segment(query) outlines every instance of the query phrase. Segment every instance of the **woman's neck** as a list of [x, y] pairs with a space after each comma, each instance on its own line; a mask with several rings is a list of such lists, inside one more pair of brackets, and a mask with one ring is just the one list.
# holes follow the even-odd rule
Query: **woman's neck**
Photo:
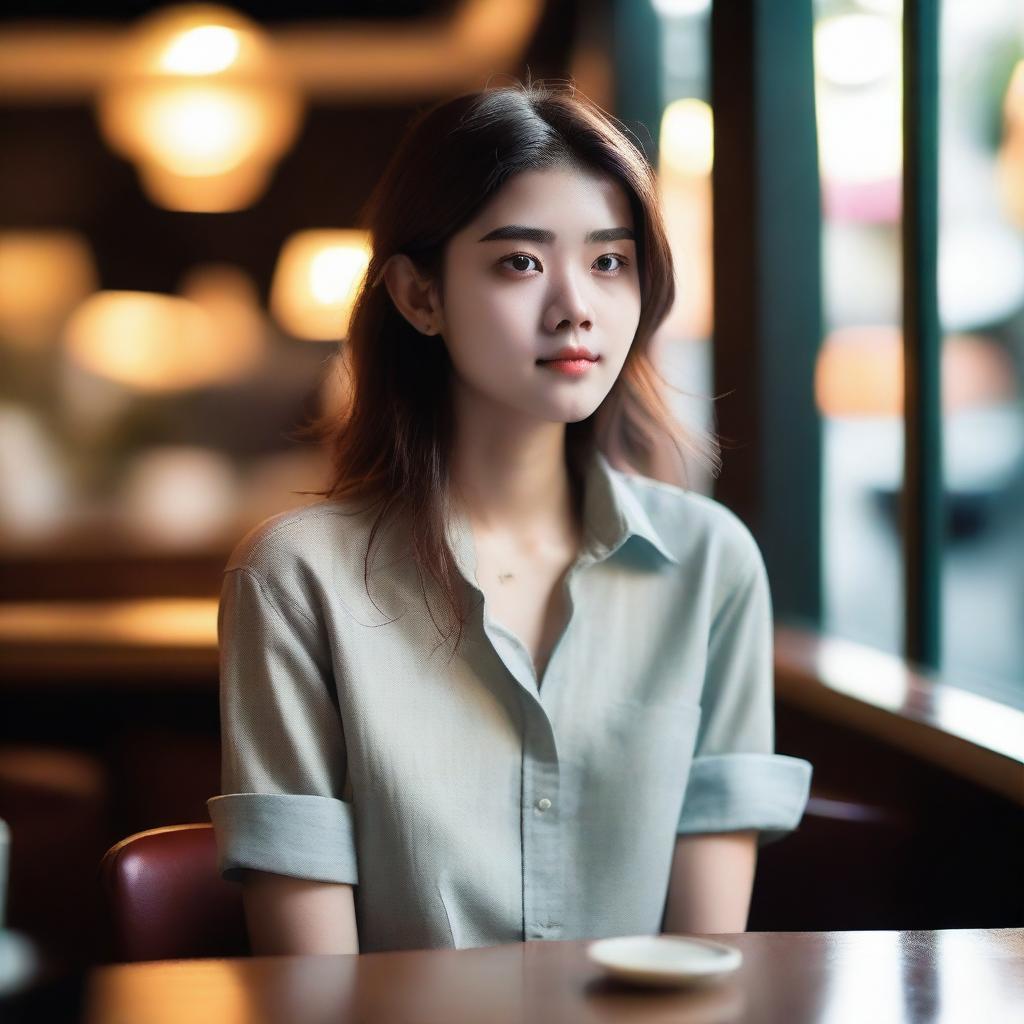
[[562, 428], [562, 436], [554, 439], [549, 434], [530, 445], [514, 449], [501, 445], [495, 450], [480, 444], [469, 444], [456, 449], [451, 468], [452, 502], [466, 515], [478, 542], [515, 548], [525, 554], [578, 548], [583, 536], [582, 496], [565, 459], [564, 424]]

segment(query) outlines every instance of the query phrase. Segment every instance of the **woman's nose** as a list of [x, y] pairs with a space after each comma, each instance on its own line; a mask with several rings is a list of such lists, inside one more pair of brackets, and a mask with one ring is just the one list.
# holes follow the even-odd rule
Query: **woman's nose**
[[561, 280], [555, 295], [545, 314], [545, 327], [551, 332], [563, 329], [563, 324], [568, 323], [569, 329], [580, 328], [591, 330], [593, 317], [590, 306], [578, 285], [568, 272]]

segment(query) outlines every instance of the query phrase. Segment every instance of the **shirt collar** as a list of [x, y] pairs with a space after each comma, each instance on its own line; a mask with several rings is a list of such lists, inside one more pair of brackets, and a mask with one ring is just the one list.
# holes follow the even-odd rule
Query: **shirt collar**
[[666, 559], [674, 564], [681, 564], [652, 522], [645, 507], [626, 479], [626, 475], [612, 466], [600, 450], [595, 450], [585, 478], [584, 507], [584, 522], [588, 536], [587, 545], [597, 545], [593, 552], [601, 557], [607, 557], [633, 536], [640, 537], [653, 547]]
[[[625, 478], [625, 474], [615, 469], [600, 450], [594, 449], [584, 480], [583, 516], [584, 520], [584, 548], [597, 561], [607, 558], [633, 536], [643, 539], [666, 559], [676, 565], [680, 563], [652, 522], [644, 506]], [[462, 511], [453, 510], [450, 531], [451, 547], [459, 567], [468, 582], [475, 578], [475, 550], [471, 530]]]

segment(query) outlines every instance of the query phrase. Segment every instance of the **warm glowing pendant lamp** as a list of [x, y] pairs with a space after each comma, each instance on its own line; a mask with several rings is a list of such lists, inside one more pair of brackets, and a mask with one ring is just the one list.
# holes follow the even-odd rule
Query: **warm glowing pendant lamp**
[[174, 210], [208, 212], [237, 210], [250, 206], [262, 195], [273, 167], [295, 138], [302, 113], [301, 97], [273, 53], [269, 39], [259, 26], [229, 8], [212, 5], [186, 5], [163, 8], [143, 18], [127, 33], [122, 50], [112, 57], [110, 77], [99, 92], [97, 114], [102, 132], [111, 146], [136, 164], [144, 190], [156, 204]]
[[71, 311], [97, 287], [98, 277], [91, 250], [86, 239], [77, 232], [61, 229], [28, 229], [0, 231], [0, 344], [25, 351], [42, 350], [58, 339], [61, 325]]
[[224, 378], [223, 358], [218, 343], [217, 325], [206, 311], [196, 303], [181, 297], [137, 291], [99, 291], [90, 296], [72, 314], [65, 327], [65, 343], [68, 354], [75, 363], [97, 376], [114, 381], [132, 391], [155, 393], [179, 391], [214, 383]]
[[225, 382], [241, 379], [259, 368], [267, 353], [266, 323], [255, 284], [249, 275], [239, 267], [224, 263], [203, 263], [190, 267], [179, 284], [178, 292], [181, 297], [194, 303], [206, 312], [216, 326], [216, 344], [213, 352], [203, 354], [209, 360], [210, 379]]
[[271, 288], [270, 308], [278, 323], [294, 337], [306, 340], [341, 340], [347, 336], [352, 309], [370, 259], [370, 232], [356, 229], [301, 230], [286, 241], [279, 256]]

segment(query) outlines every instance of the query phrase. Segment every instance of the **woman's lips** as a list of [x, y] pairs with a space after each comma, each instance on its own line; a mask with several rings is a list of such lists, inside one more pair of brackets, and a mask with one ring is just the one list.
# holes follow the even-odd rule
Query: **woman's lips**
[[539, 360], [539, 365], [546, 367], [568, 376], [579, 377], [585, 374], [598, 360], [578, 359], [559, 359], [557, 360]]

